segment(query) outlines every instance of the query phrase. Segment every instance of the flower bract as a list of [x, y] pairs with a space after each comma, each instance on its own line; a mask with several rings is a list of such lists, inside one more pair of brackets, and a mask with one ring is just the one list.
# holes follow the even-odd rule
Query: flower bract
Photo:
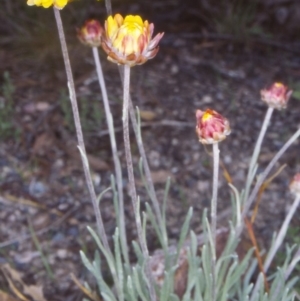
[[100, 23], [96, 20], [88, 20], [82, 28], [77, 30], [77, 35], [80, 41], [84, 44], [93, 47], [97, 47], [101, 45], [101, 39], [103, 31], [103, 28]]
[[126, 64], [130, 66], [139, 65], [144, 63], [148, 60], [153, 58], [157, 54], [159, 47], [157, 46], [160, 40], [163, 36], [163, 33], [158, 33], [152, 40], [154, 26], [151, 22], [149, 25], [148, 21], [143, 21], [140, 16], [127, 15], [124, 19], [119, 13], [114, 16], [109, 16], [105, 23], [105, 33], [102, 39], [102, 47], [107, 54], [110, 61], [120, 64]]
[[41, 6], [45, 8], [48, 8], [53, 5], [55, 7], [58, 9], [60, 9], [64, 8], [69, 1], [70, 0], [27, 0], [27, 5], [32, 6], [36, 5], [37, 6]]
[[286, 108], [287, 104], [288, 101], [292, 93], [292, 91], [288, 89], [289, 88], [281, 83], [275, 82], [270, 88], [261, 90], [261, 99], [271, 107], [280, 110]]
[[219, 142], [225, 139], [227, 135], [229, 135], [231, 131], [228, 119], [227, 119], [220, 114], [213, 110], [207, 109], [206, 111], [196, 110], [196, 121], [197, 119], [196, 132], [200, 142], [204, 144], [211, 144]]
[[300, 173], [297, 173], [293, 178], [293, 180], [291, 182], [289, 187], [292, 194], [296, 195], [294, 196], [299, 196], [300, 198]]

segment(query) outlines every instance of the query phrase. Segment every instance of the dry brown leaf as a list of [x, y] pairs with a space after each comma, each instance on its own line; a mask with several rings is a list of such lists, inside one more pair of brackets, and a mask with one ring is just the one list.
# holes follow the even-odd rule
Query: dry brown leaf
[[157, 171], [151, 172], [151, 176], [152, 176], [153, 183], [164, 184], [167, 180], [168, 177], [172, 177], [172, 173], [168, 172], [170, 171], [164, 170], [159, 170]]
[[23, 282], [22, 277], [22, 275], [17, 271], [10, 267], [9, 264], [3, 264], [0, 268], [9, 284], [10, 288], [18, 297], [19, 298], [24, 301], [26, 301], [29, 299], [24, 295], [26, 295], [32, 298], [33, 300], [38, 301], [47, 301], [44, 296], [43, 294], [43, 290], [41, 286], [31, 285], [27, 285]]
[[54, 138], [52, 134], [48, 132], [45, 132], [36, 137], [33, 146], [31, 150], [33, 155], [44, 155], [54, 144]]
[[90, 165], [91, 169], [98, 171], [108, 170], [109, 168], [108, 164], [104, 161], [97, 157], [92, 155], [87, 155], [88, 161]]
[[151, 121], [155, 119], [156, 117], [156, 113], [152, 111], [148, 110], [141, 110], [140, 112], [140, 116], [142, 120], [149, 121]]
[[101, 300], [98, 295], [94, 292], [89, 291], [89, 290], [82, 285], [76, 276], [72, 273], [70, 274], [72, 281], [73, 279], [73, 281], [82, 292], [92, 300], [95, 301], [101, 301]]

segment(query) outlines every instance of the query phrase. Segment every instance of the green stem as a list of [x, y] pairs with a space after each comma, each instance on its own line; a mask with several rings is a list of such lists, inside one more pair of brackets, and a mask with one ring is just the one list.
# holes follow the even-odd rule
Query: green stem
[[[146, 178], [149, 194], [155, 213], [156, 217], [162, 233], [165, 246], [162, 246], [166, 249], [168, 245], [168, 238], [166, 230], [164, 226], [163, 220], [158, 200], [156, 194], [152, 178], [151, 173], [146, 154], [138, 124], [135, 112], [130, 95], [129, 96], [129, 112], [132, 124], [136, 139], [138, 147], [142, 160]], [[124, 82], [124, 71], [123, 66], [119, 66], [119, 72], [123, 84]]]
[[97, 46], [92, 48], [99, 83], [101, 90], [103, 100], [104, 108], [107, 120], [108, 127], [111, 146], [112, 151], [116, 177], [119, 205], [119, 224], [121, 243], [126, 264], [129, 266], [129, 257], [128, 252], [126, 232], [124, 210], [124, 199], [123, 194], [122, 173], [121, 166], [117, 150], [115, 135], [114, 130], [114, 125], [112, 115], [110, 109], [108, 97], [100, 59], [98, 50]]
[[[264, 264], [264, 272], [267, 273], [271, 263], [275, 256], [284, 239], [286, 235], [287, 230], [292, 218], [298, 207], [300, 203], [300, 197], [298, 194], [295, 199], [281, 227], [279, 232], [276, 237], [275, 242], [267, 256], [266, 260]], [[250, 301], [254, 300], [255, 296], [256, 296], [260, 286], [260, 282], [257, 280], [253, 290], [252, 293]]]
[[65, 67], [68, 82], [70, 97], [71, 104], [74, 120], [78, 144], [83, 156], [81, 156], [86, 181], [88, 189], [93, 206], [96, 217], [97, 225], [98, 232], [100, 236], [107, 251], [111, 253], [107, 238], [105, 231], [104, 226], [99, 207], [97, 203], [97, 199], [94, 188], [92, 179], [89, 170], [88, 164], [86, 164], [87, 159], [85, 146], [83, 136], [78, 108], [75, 88], [71, 66], [64, 33], [63, 26], [59, 10], [54, 7], [54, 13], [58, 30], [59, 36]]
[[[271, 170], [280, 158], [285, 152], [297, 139], [300, 135], [300, 127], [293, 135], [282, 147], [278, 152], [273, 158], [266, 168], [262, 174], [260, 174], [254, 187], [248, 199], [245, 203], [242, 214], [242, 218], [244, 218], [247, 214], [253, 202], [254, 201], [261, 186]], [[240, 227], [237, 227], [236, 234], [237, 238], [241, 234], [243, 226], [242, 224]]]
[[257, 141], [254, 150], [250, 163], [246, 182], [246, 186], [244, 198], [243, 199], [245, 203], [248, 198], [250, 189], [253, 179], [253, 173], [261, 148], [262, 143], [267, 129], [271, 119], [274, 109], [274, 108], [269, 107], [265, 116], [263, 124]]
[[146, 274], [148, 279], [147, 283], [150, 295], [151, 301], [155, 301], [156, 299], [154, 288], [151, 279], [151, 273], [149, 267], [149, 254], [147, 244], [144, 237], [143, 232], [140, 215], [137, 195], [135, 185], [133, 166], [131, 152], [130, 144], [129, 127], [129, 113], [128, 115], [129, 107], [129, 99], [130, 77], [130, 66], [126, 65], [124, 67], [124, 75], [123, 98], [123, 115], [122, 119], [123, 123], [123, 132], [125, 153], [127, 168], [129, 184], [129, 193], [131, 197], [135, 215], [135, 219], [137, 230], [138, 238], [141, 248], [146, 264]]
[[270, 253], [268, 254], [264, 264], [264, 272], [266, 273], [268, 270], [272, 261], [274, 258], [285, 237], [290, 223], [292, 218], [296, 211], [300, 203], [300, 197], [298, 194], [295, 199], [280, 229], [280, 230], [277, 235], [276, 238], [274, 245], [270, 251]]
[[211, 229], [213, 245], [211, 246], [212, 248], [212, 263], [211, 261], [212, 269], [212, 301], [216, 301], [216, 241], [217, 219], [217, 207], [218, 185], [219, 163], [219, 148], [218, 143], [214, 143], [213, 146], [213, 188], [212, 192], [211, 211]]

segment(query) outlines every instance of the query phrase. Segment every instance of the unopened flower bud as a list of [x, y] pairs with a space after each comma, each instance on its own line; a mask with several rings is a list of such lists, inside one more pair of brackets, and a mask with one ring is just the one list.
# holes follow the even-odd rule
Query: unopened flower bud
[[282, 84], [277, 82], [272, 85], [269, 89], [265, 89], [261, 90], [261, 99], [270, 107], [281, 110], [282, 109], [286, 108], [287, 104], [288, 101], [292, 93], [292, 90], [289, 90], [288, 87]]
[[100, 23], [96, 20], [89, 20], [85, 22], [84, 26], [80, 29], [77, 30], [77, 35], [79, 39], [82, 43], [91, 47], [97, 47], [101, 45], [101, 38], [104, 30]]
[[297, 173], [293, 178], [293, 179], [290, 184], [289, 189], [290, 187], [290, 192], [296, 196], [299, 196], [300, 198], [300, 173]]
[[198, 110], [196, 112], [196, 121], [197, 119], [196, 132], [200, 142], [204, 144], [211, 144], [219, 142], [225, 139], [227, 135], [229, 135], [231, 131], [228, 119], [227, 119], [215, 111], [208, 108], [205, 112]]

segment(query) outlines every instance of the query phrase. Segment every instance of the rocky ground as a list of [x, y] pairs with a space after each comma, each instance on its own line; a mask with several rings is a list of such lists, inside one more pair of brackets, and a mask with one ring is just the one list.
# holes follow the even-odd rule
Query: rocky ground
[[[199, 233], [203, 208], [209, 207], [211, 195], [212, 162], [209, 147], [205, 148], [197, 140], [195, 132], [195, 110], [212, 108], [230, 119], [232, 134], [220, 145], [222, 161], [237, 188], [242, 189], [249, 160], [267, 108], [260, 98], [260, 90], [276, 81], [281, 81], [295, 90], [286, 110], [274, 113], [259, 159], [259, 170], [263, 169], [274, 155], [299, 126], [300, 86], [300, 58], [299, 24], [293, 24], [294, 1], [276, 3], [261, 2], [261, 8], [248, 23], [241, 20], [230, 21], [239, 11], [219, 18], [217, 6], [200, 0], [195, 7], [188, 1], [169, 1], [162, 3], [158, 1], [116, 3], [115, 12], [140, 14], [156, 24], [155, 32], [165, 31], [158, 56], [144, 65], [132, 68], [131, 93], [134, 104], [141, 110], [143, 138], [158, 195], [161, 202], [167, 177], [171, 176], [171, 187], [168, 200], [168, 229], [171, 238], [177, 239], [180, 226], [189, 207], [194, 206], [193, 228]], [[0, 262], [3, 266], [0, 287], [5, 292], [9, 286], [5, 274], [13, 274], [6, 265], [25, 275], [26, 283], [21, 290], [31, 284], [42, 287], [47, 301], [82, 300], [83, 295], [70, 276], [71, 272], [81, 281], [88, 281], [92, 284], [93, 280], [80, 261], [79, 249], [92, 256], [96, 246], [85, 228], [95, 222], [92, 206], [87, 193], [76, 143], [74, 128], [66, 90], [66, 81], [54, 22], [51, 10], [28, 9], [24, 6], [10, 7], [7, 0], [6, 14], [2, 13], [3, 20], [0, 31], [4, 34], [0, 51], [0, 74], [3, 74], [0, 119]], [[113, 167], [105, 118], [91, 52], [76, 40], [74, 27], [81, 25], [85, 18], [92, 16], [103, 20], [105, 16], [104, 4], [90, 1], [85, 9], [78, 3], [72, 3], [61, 13], [65, 22], [87, 149], [97, 193], [109, 186]], [[273, 232], [278, 229], [293, 199], [288, 190], [288, 184], [293, 175], [300, 170], [299, 141], [297, 141], [282, 158], [276, 168], [286, 163], [285, 168], [264, 193], [255, 226], [258, 236], [268, 242]], [[137, 235], [132, 221], [133, 213], [128, 194], [121, 125], [122, 93], [117, 67], [108, 61], [101, 50], [101, 57], [115, 124], [120, 158], [122, 162], [126, 208], [127, 230], [130, 240]], [[230, 218], [230, 192], [225, 177], [221, 175], [219, 189], [219, 210], [224, 225]], [[107, 192], [100, 205], [108, 237], [114, 232], [115, 222], [111, 193]], [[138, 170], [139, 154], [133, 138], [132, 144], [137, 180], [137, 188], [143, 203], [149, 200], [141, 181]], [[294, 236], [299, 235], [300, 220], [297, 216], [293, 222], [289, 241], [295, 242]], [[149, 247], [152, 251], [158, 247], [151, 231], [149, 235]], [[289, 22], [283, 19], [286, 13], [290, 14]], [[258, 37], [251, 32], [259, 27]], [[44, 257], [50, 268], [45, 268]]]

